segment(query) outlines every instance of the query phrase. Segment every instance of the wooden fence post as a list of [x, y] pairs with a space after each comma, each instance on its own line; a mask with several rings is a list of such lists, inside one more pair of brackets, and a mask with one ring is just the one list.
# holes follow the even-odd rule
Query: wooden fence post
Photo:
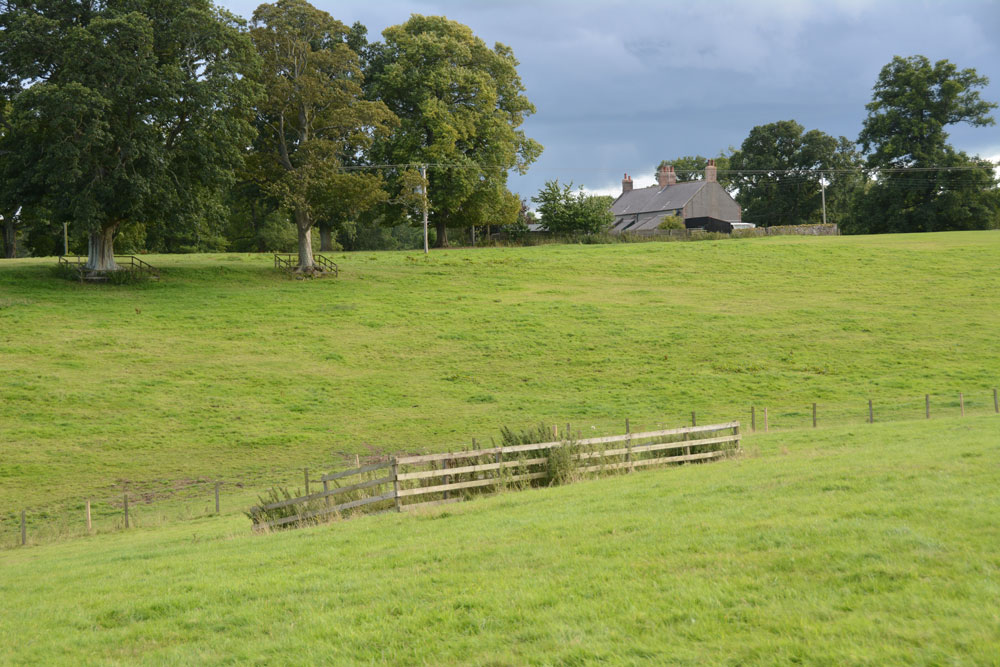
[[931, 418], [930, 417], [930, 403], [929, 394], [925, 394], [925, 414], [927, 419]]
[[20, 519], [21, 537], [21, 545], [24, 546], [26, 545], [26, 511], [22, 510]]
[[[446, 486], [451, 483], [451, 475], [447, 475], [443, 477], [443, 482]], [[448, 469], [448, 460], [446, 459], [442, 461], [442, 469]], [[449, 497], [449, 491], [446, 489], [443, 494], [443, 497], [446, 501]]]
[[[329, 483], [327, 480], [323, 480], [323, 486], [324, 494], [328, 494], [329, 490]], [[326, 507], [329, 507], [331, 503], [331, 499], [329, 495], [325, 495], [324, 498]]]
[[129, 527], [128, 501], [127, 493], [125, 493], [123, 502], [124, 512], [124, 526], [127, 530]]
[[502, 477], [502, 472], [503, 468], [499, 465], [502, 463], [502, 445], [498, 450], [495, 456], [495, 463], [497, 464], [496, 475], [498, 490], [500, 485]]
[[961, 416], [963, 417], [965, 416], [964, 401], [964, 395], [961, 391], [960, 393], [959, 391]]
[[768, 409], [766, 406], [764, 409], [764, 425], [765, 432], [766, 434], [769, 430], [768, 413]]
[[694, 427], [697, 425], [696, 422], [696, 415], [695, 411], [692, 411], [691, 415], [692, 427]]
[[630, 423], [628, 418], [626, 418], [625, 423], [625, 429], [627, 437], [626, 444], [626, 453], [625, 462], [630, 465], [625, 469], [629, 472], [634, 472], [634, 466], [631, 465], [631, 440]]
[[552, 427], [553, 436], [553, 440], [558, 440], [558, 429], [557, 427], [554, 423]]
[[303, 468], [304, 474], [305, 495], [309, 495], [309, 484], [310, 484], [308, 468]]
[[392, 474], [395, 508], [396, 512], [401, 512], [401, 505], [399, 493], [398, 467], [397, 458], [393, 456], [392, 463]]
[[813, 428], [817, 428], [817, 404], [813, 402], [812, 407], [812, 422]]
[[868, 423], [873, 423], [873, 404], [872, 399], [868, 399], [868, 404], [869, 418]]
[[220, 482], [216, 481], [214, 486], [215, 508], [215, 513], [216, 515], [220, 514]]
[[751, 406], [751, 432], [754, 433], [756, 432], [756, 423], [755, 406]]
[[86, 502], [86, 522], [88, 534], [92, 531], [91, 508], [91, 504], [89, 498]]
[[994, 387], [993, 391], [994, 405], [995, 409], [995, 413], [1000, 413], [1000, 401], [998, 401], [998, 389]]

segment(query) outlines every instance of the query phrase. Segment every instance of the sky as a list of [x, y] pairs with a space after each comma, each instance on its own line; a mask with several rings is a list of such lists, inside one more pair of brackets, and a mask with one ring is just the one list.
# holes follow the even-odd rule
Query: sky
[[[553, 178], [603, 194], [619, 194], [623, 172], [629, 172], [638, 187], [654, 184], [654, 170], [661, 160], [696, 154], [711, 156], [740, 145], [754, 126], [788, 119], [835, 136], [858, 137], [879, 71], [895, 56], [923, 55], [934, 61], [946, 58], [961, 68], [972, 67], [992, 81], [980, 94], [987, 100], [1000, 103], [1000, 2], [988, 0], [919, 1], [861, 0], [708, 2], [513, 0], [313, 0], [313, 4], [347, 25], [360, 20], [374, 42], [388, 26], [404, 22], [411, 14], [442, 15], [467, 25], [491, 47], [497, 41], [512, 47], [527, 94], [538, 110], [522, 125], [528, 136], [542, 143], [545, 151], [524, 176], [511, 174], [509, 188], [528, 199]], [[951, 126], [951, 141], [958, 149], [1000, 161], [1000, 126], [978, 128]], [[245, 0], [221, 0], [220, 4], [248, 19], [258, 3]]]

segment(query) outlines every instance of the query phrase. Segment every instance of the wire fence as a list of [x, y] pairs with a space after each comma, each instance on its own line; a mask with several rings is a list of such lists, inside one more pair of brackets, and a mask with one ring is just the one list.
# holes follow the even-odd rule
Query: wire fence
[[[194, 479], [137, 483], [120, 481], [89, 497], [32, 507], [6, 508], [0, 515], [0, 549], [43, 544], [128, 529], [166, 526], [223, 514], [244, 513], [259, 501], [265, 488], [286, 488], [301, 496], [322, 486], [321, 476], [332, 471], [390, 460], [390, 455], [362, 456], [344, 453], [325, 456], [323, 461], [309, 467], [268, 471], [240, 478], [202, 477]], [[611, 420], [590, 424], [585, 420], [565, 424], [566, 431], [583, 438], [619, 433], [623, 425], [636, 431], [700, 425], [738, 420], [745, 435], [932, 419], [1000, 415], [1000, 397], [996, 388], [971, 392], [942, 392], [909, 398], [859, 397], [856, 401], [774, 402], [751, 402], [743, 407], [716, 407], [691, 411], [678, 407], [666, 408], [657, 420]], [[489, 440], [470, 438], [469, 450]]]

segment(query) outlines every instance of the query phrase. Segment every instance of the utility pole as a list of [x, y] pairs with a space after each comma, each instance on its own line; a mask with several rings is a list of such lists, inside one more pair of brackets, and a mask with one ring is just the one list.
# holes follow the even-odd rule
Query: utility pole
[[424, 249], [425, 255], [429, 253], [428, 238], [428, 183], [427, 178], [426, 165], [420, 165], [420, 171], [422, 182], [421, 190], [422, 192], [423, 222]]
[[68, 256], [68, 223], [64, 221], [64, 256]]
[[820, 181], [821, 185], [822, 211], [822, 219], [824, 226], [827, 222], [826, 210], [825, 195], [825, 186], [826, 184], [825, 179], [821, 173]]

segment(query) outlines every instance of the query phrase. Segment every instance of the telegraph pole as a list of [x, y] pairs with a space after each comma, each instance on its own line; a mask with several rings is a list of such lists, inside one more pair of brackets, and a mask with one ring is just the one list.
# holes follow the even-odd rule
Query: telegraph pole
[[827, 222], [826, 212], [825, 193], [825, 179], [821, 174], [821, 180], [820, 178], [821, 186], [822, 210], [822, 219], [824, 226]]
[[422, 179], [422, 184], [421, 188], [422, 194], [423, 222], [424, 250], [425, 255], [429, 253], [428, 238], [428, 184], [426, 172], [426, 165], [420, 165], [420, 172]]
[[64, 256], [68, 256], [68, 223], [64, 221]]

